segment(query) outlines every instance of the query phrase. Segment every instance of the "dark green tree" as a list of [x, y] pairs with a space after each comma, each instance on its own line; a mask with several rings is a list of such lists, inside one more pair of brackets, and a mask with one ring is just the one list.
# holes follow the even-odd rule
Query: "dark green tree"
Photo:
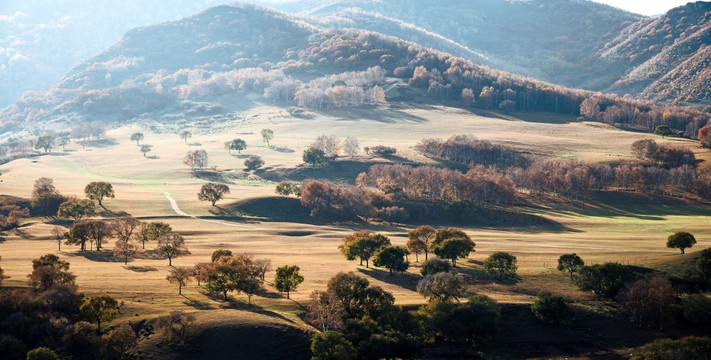
[[653, 134], [660, 135], [663, 137], [671, 135], [672, 132], [670, 127], [666, 125], [660, 125], [656, 127]]
[[466, 294], [466, 284], [463, 279], [459, 275], [449, 272], [442, 272], [432, 275], [427, 275], [417, 283], [417, 290], [420, 295], [427, 298], [429, 302], [443, 302], [456, 301]]
[[118, 301], [107, 295], [97, 295], [89, 298], [80, 306], [80, 311], [85, 317], [97, 321], [97, 333], [101, 333], [101, 321], [112, 321], [117, 315]]
[[626, 283], [632, 280], [633, 276], [625, 266], [617, 263], [608, 262], [603, 264], [597, 264], [590, 266], [583, 266], [579, 271], [576, 281], [578, 288], [582, 291], [591, 291], [599, 298], [614, 298]]
[[681, 254], [684, 254], [686, 248], [690, 248], [697, 243], [695, 237], [691, 234], [687, 232], [677, 232], [674, 234], [669, 236], [667, 240], [666, 246], [669, 248], [677, 248], [681, 250]]
[[390, 245], [390, 241], [386, 236], [379, 234], [371, 233], [367, 231], [360, 231], [344, 237], [342, 245], [338, 247], [348, 260], [352, 260], [359, 259], [361, 266], [364, 260], [366, 263], [366, 267], [369, 267], [369, 260], [381, 246]]
[[261, 134], [262, 136], [263, 142], [267, 143], [267, 147], [271, 147], [270, 142], [271, 138], [272, 140], [274, 136], [274, 132], [270, 129], [266, 129], [266, 128], [261, 130]]
[[132, 140], [130, 141], [135, 141], [138, 146], [140, 144], [138, 143], [144, 139], [144, 137], [143, 133], [138, 132], [133, 134], [132, 134], [130, 139]]
[[564, 297], [547, 292], [542, 292], [537, 295], [536, 301], [531, 305], [531, 310], [538, 319], [549, 324], [553, 324], [570, 325], [574, 318], [574, 313], [570, 307], [567, 300]]
[[94, 203], [89, 200], [81, 200], [77, 198], [69, 198], [60, 205], [57, 214], [58, 217], [63, 218], [70, 218], [76, 221], [83, 219], [81, 218], [92, 216], [96, 214], [94, 208]]
[[313, 337], [311, 345], [311, 350], [313, 354], [312, 360], [353, 360], [357, 359], [357, 351], [349, 341], [341, 333], [334, 331], [326, 331]]
[[198, 195], [198, 199], [202, 201], [210, 201], [213, 207], [215, 203], [223, 198], [225, 194], [229, 194], [230, 190], [228, 186], [224, 184], [216, 183], [203, 184]]
[[458, 258], [464, 258], [468, 257], [470, 253], [474, 251], [475, 243], [467, 238], [460, 237], [458, 238], [449, 238], [438, 244], [434, 251], [437, 256], [452, 260], [452, 266], [456, 268], [456, 262]]
[[108, 182], [91, 182], [85, 186], [84, 191], [87, 197], [91, 200], [97, 201], [99, 205], [103, 208], [105, 208], [102, 203], [104, 198], [115, 198], [115, 195], [112, 184]]
[[229, 146], [229, 150], [235, 150], [239, 152], [237, 153], [241, 153], [241, 151], [247, 149], [247, 145], [245, 141], [241, 139], [233, 139]]
[[305, 163], [309, 163], [315, 166], [324, 162], [325, 160], [325, 153], [323, 150], [311, 147], [304, 151], [302, 158]]
[[43, 149], [45, 153], [50, 152], [55, 143], [55, 137], [51, 135], [44, 135], [39, 137], [38, 137], [36, 141], [35, 140], [34, 148], [37, 149]]
[[287, 292], [287, 299], [291, 298], [290, 297], [290, 291], [296, 289], [298, 285], [304, 281], [304, 277], [298, 273], [300, 269], [297, 265], [291, 266], [285, 265], [285, 266], [277, 268], [275, 278], [274, 285], [277, 290], [283, 292]]
[[564, 254], [559, 257], [558, 261], [558, 265], [557, 269], [560, 271], [567, 271], [569, 274], [571, 280], [573, 280], [573, 274], [579, 270], [584, 265], [584, 261], [579, 256], [574, 253]]
[[397, 246], [382, 246], [374, 253], [374, 265], [380, 267], [386, 267], [389, 271], [391, 275], [393, 271], [402, 272], [407, 271], [409, 264], [404, 258], [407, 252], [407, 249]]

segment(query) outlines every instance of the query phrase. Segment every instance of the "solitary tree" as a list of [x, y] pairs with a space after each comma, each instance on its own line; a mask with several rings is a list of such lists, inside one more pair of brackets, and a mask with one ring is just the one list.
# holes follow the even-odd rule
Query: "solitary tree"
[[681, 254], [685, 254], [685, 249], [690, 248], [697, 243], [695, 237], [691, 234], [687, 232], [678, 232], [668, 237], [666, 246], [669, 248], [677, 248], [681, 250]]
[[262, 136], [263, 142], [266, 142], [268, 147], [270, 147], [270, 140], [273, 139], [274, 135], [273, 131], [270, 129], [266, 129], [266, 128], [261, 130], [261, 134]]
[[474, 95], [473, 90], [468, 88], [464, 88], [462, 91], [461, 96], [463, 102], [466, 107], [469, 108], [472, 103], [474, 99]]
[[245, 166], [247, 171], [255, 170], [261, 167], [266, 163], [264, 161], [260, 156], [254, 155], [246, 159], [245, 158], [244, 164]]
[[58, 251], [61, 251], [61, 243], [64, 238], [65, 231], [60, 227], [59, 226], [55, 226], [52, 230], [52, 239], [57, 242], [58, 246]]
[[200, 192], [198, 194], [198, 199], [202, 201], [210, 201], [213, 207], [215, 203], [223, 198], [224, 194], [229, 194], [230, 190], [228, 186], [223, 184], [215, 183], [210, 183], [202, 185]]
[[456, 268], [456, 262], [458, 258], [464, 258], [468, 257], [470, 253], [474, 251], [474, 242], [467, 238], [463, 238], [452, 238], [442, 241], [434, 250], [435, 254], [440, 257], [452, 260], [452, 266]]
[[359, 147], [358, 141], [355, 137], [349, 136], [343, 141], [343, 143], [342, 147], [347, 156], [352, 159], [358, 152], [360, 148]]
[[237, 150], [239, 154], [243, 150], [247, 149], [247, 145], [245, 141], [241, 139], [233, 139], [229, 147], [230, 150]]
[[391, 275], [393, 271], [402, 272], [406, 271], [410, 264], [404, 260], [407, 250], [404, 248], [396, 246], [382, 246], [374, 253], [374, 265], [387, 268]]
[[418, 282], [417, 287], [417, 292], [424, 297], [428, 298], [430, 302], [448, 302], [452, 300], [457, 300], [466, 294], [466, 284], [462, 278], [456, 274], [449, 272], [443, 272], [432, 275], [428, 275]]
[[414, 242], [413, 243], [413, 248], [410, 249], [411, 252], [415, 253], [417, 259], [417, 253], [414, 248], [421, 248], [421, 250], [425, 255], [425, 260], [429, 259], [428, 258], [428, 254], [433, 248], [433, 243], [436, 237], [436, 233], [435, 229], [430, 226], [426, 225], [422, 225], [415, 229], [408, 232], [408, 248], [410, 248], [410, 241]]
[[184, 141], [187, 145], [187, 139], [191, 138], [192, 136], [191, 132], [186, 130], [184, 131], [183, 131], [179, 134], [180, 138], [184, 140]]
[[91, 182], [85, 186], [84, 191], [87, 197], [91, 200], [96, 200], [101, 207], [105, 209], [102, 203], [104, 198], [115, 198], [114, 190], [111, 183], [105, 182]]
[[200, 150], [189, 151], [183, 161], [183, 163], [191, 167], [193, 171], [197, 168], [199, 168], [201, 172], [208, 164], [208, 156], [207, 152], [203, 149], [198, 149]]
[[556, 324], [567, 325], [571, 324], [574, 318], [574, 313], [570, 308], [568, 301], [564, 297], [547, 292], [542, 292], [537, 295], [537, 299], [531, 307], [531, 310], [538, 319], [549, 324]]
[[43, 149], [45, 153], [51, 151], [51, 150], [54, 145], [55, 141], [55, 137], [51, 135], [45, 135], [38, 137], [38, 138], [35, 143], [34, 148], [37, 149]]
[[60, 137], [58, 140], [58, 145], [61, 146], [63, 151], [66, 151], [65, 146], [69, 144], [72, 141], [67, 137]]
[[161, 237], [158, 241], [158, 249], [161, 254], [169, 259], [169, 266], [172, 266], [172, 258], [187, 252], [184, 239], [181, 235], [175, 232], [171, 232]]
[[653, 134], [660, 135], [663, 137], [671, 135], [672, 132], [670, 127], [666, 125], [660, 125], [656, 127]]
[[150, 152], [152, 149], [152, 145], [144, 144], [145, 145], [141, 145], [139, 151], [144, 155], [142, 156], [146, 157], [146, 153]]
[[483, 265], [485, 270], [487, 274], [492, 275], [497, 275], [500, 281], [504, 276], [513, 275], [517, 269], [517, 260], [516, 256], [510, 254], [505, 252], [494, 252], [484, 261]]
[[323, 163], [325, 160], [325, 154], [323, 150], [311, 147], [304, 151], [302, 158], [304, 162], [312, 164], [312, 166]]
[[275, 189], [275, 193], [280, 195], [287, 196], [292, 195], [290, 194], [298, 195], [299, 191], [299, 187], [298, 184], [287, 181], [283, 181], [276, 185]]
[[89, 298], [80, 306], [80, 310], [83, 315], [97, 322], [97, 333], [101, 333], [101, 321], [112, 321], [117, 315], [117, 308], [118, 304], [116, 300], [107, 295], [97, 295]]
[[70, 218], [76, 221], [81, 220], [82, 218], [91, 216], [95, 215], [94, 207], [94, 203], [88, 200], [81, 200], [77, 198], [71, 198], [61, 204], [57, 213], [57, 216], [61, 218]]
[[132, 140], [130, 141], [135, 141], [138, 146], [140, 144], [138, 143], [144, 139], [144, 137], [143, 133], [138, 132], [133, 134], [132, 134], [130, 139]]
[[277, 290], [283, 292], [287, 292], [287, 299], [291, 298], [290, 297], [290, 291], [296, 289], [298, 285], [304, 281], [304, 277], [298, 273], [300, 269], [297, 265], [291, 266], [286, 265], [276, 269], [276, 273], [274, 285]]
[[584, 261], [579, 256], [574, 253], [569, 254], [564, 254], [559, 257], [558, 261], [558, 265], [557, 269], [560, 271], [566, 271], [570, 274], [570, 279], [573, 280], [573, 274], [579, 270], [584, 265]]
[[170, 270], [169, 274], [166, 278], [169, 282], [174, 284], [178, 284], [179, 288], [179, 294], [183, 295], [182, 294], [182, 287], [186, 285], [190, 280], [193, 275], [192, 269], [187, 267], [177, 267]]

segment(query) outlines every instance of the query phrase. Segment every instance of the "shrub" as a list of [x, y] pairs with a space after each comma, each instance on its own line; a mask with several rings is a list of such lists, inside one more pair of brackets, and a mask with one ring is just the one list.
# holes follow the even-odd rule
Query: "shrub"
[[531, 305], [531, 310], [538, 319], [549, 324], [553, 324], [570, 325], [574, 318], [574, 314], [564, 297], [547, 292], [539, 293], [535, 302]]
[[682, 304], [683, 318], [687, 321], [699, 325], [706, 325], [711, 323], [711, 298], [703, 294], [692, 294], [682, 299]]
[[261, 157], [254, 155], [246, 159], [244, 162], [245, 168], [246, 166], [247, 171], [254, 170], [255, 170], [261, 167], [265, 164]]
[[432, 275], [442, 272], [449, 272], [451, 268], [451, 265], [449, 261], [438, 259], [429, 259], [424, 262], [421, 269], [421, 273], [423, 276]]

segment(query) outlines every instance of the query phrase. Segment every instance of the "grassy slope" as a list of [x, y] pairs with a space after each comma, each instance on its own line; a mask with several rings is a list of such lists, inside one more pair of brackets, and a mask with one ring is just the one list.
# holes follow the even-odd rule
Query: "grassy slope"
[[[307, 281], [292, 295], [293, 302], [280, 297], [270, 285], [273, 274], [268, 274], [267, 295], [253, 297], [261, 312], [274, 320], [265, 327], [285, 320], [298, 327], [305, 326], [301, 320], [302, 308], [312, 290], [323, 289], [327, 280], [339, 271], [353, 271], [368, 276], [372, 283], [394, 293], [399, 304], [420, 304], [424, 300], [414, 291], [420, 264], [415, 264], [408, 274], [391, 276], [379, 269], [365, 269], [343, 259], [336, 248], [344, 234], [364, 228], [359, 224], [326, 225], [304, 220], [302, 212], [264, 222], [246, 216], [229, 220], [212, 218], [212, 213], [231, 215], [229, 203], [261, 206], [256, 198], [273, 196], [274, 182], [241, 177], [243, 157], [253, 154], [262, 156], [275, 173], [300, 166], [301, 151], [321, 133], [357, 137], [362, 146], [381, 144], [396, 145], [404, 158], [423, 159], [411, 149], [422, 138], [466, 134], [505, 143], [534, 153], [559, 157], [578, 157], [587, 161], [617, 161], [631, 158], [628, 148], [633, 141], [652, 135], [625, 132], [597, 123], [564, 123], [561, 117], [519, 118], [486, 113], [476, 114], [457, 109], [430, 107], [408, 110], [362, 109], [316, 113], [309, 119], [295, 119], [279, 108], [257, 107], [239, 115], [249, 120], [219, 133], [200, 133], [197, 129], [187, 145], [174, 134], [154, 134], [139, 125], [108, 131], [111, 140], [98, 147], [68, 146], [68, 152], [14, 161], [0, 166], [2, 193], [28, 198], [34, 178], [51, 176], [61, 193], [82, 196], [85, 183], [102, 179], [113, 183], [118, 197], [104, 202], [113, 212], [166, 221], [185, 236], [191, 255], [174, 259], [175, 266], [189, 266], [208, 259], [214, 249], [226, 248], [272, 259], [273, 265], [298, 264]], [[682, 257], [663, 245], [668, 234], [682, 229], [694, 233], [699, 241], [697, 248], [709, 247], [711, 233], [707, 225], [711, 211], [707, 205], [680, 200], [625, 193], [601, 193], [585, 206], [525, 200], [518, 210], [544, 216], [561, 225], [552, 229], [506, 226], [466, 229], [478, 245], [469, 260], [461, 262], [464, 271], [473, 277], [472, 292], [487, 294], [514, 307], [513, 316], [522, 311], [514, 304], [529, 304], [539, 288], [563, 292], [579, 300], [590, 300], [588, 295], [577, 292], [553, 267], [560, 253], [577, 252], [589, 263], [616, 261], [643, 264]], [[64, 247], [60, 253], [49, 237], [52, 226], [33, 218], [21, 228], [0, 235], [0, 252], [7, 285], [23, 285], [33, 259], [46, 253], [55, 253], [71, 262], [79, 287], [88, 294], [107, 293], [125, 302], [121, 317], [113, 323], [153, 318], [171, 309], [223, 311], [237, 318], [247, 297], [233, 293], [229, 304], [212, 298], [192, 282], [179, 297], [176, 288], [164, 279], [169, 269], [166, 260], [141, 257], [125, 266], [107, 256], [79, 253], [75, 247]], [[181, 161], [186, 151], [200, 148], [208, 150], [211, 166], [216, 164], [233, 191], [217, 208], [195, 200], [198, 189], [205, 180], [192, 178]], [[494, 251], [508, 251], [519, 257], [520, 281], [513, 287], [493, 283], [482, 273], [481, 262]], [[405, 245], [407, 226], [373, 227], [368, 228], [388, 234], [395, 245]], [[144, 131], [145, 142], [155, 146], [146, 159], [128, 139], [133, 131]], [[250, 147], [241, 154], [228, 154], [222, 143], [235, 137], [244, 137]], [[259, 130], [265, 127], [275, 130], [274, 149], [262, 145]], [[177, 217], [163, 193], [168, 192], [183, 211], [202, 218]], [[694, 141], [666, 139], [684, 146], [695, 147]], [[512, 336], [521, 336], [521, 330], [506, 327]], [[273, 212], [287, 211], [288, 207], [275, 206]], [[625, 346], [623, 339], [609, 346]], [[345, 177], [346, 173], [335, 173], [331, 177]]]

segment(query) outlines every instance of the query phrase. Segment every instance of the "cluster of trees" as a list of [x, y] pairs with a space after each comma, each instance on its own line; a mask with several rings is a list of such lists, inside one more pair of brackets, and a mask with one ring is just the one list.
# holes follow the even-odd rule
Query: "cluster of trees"
[[358, 141], [355, 137], [349, 136], [342, 140], [333, 135], [328, 136], [326, 135], [321, 135], [316, 140], [309, 148], [320, 150], [326, 157], [333, 158], [338, 157], [341, 149], [345, 155], [352, 159], [359, 151], [360, 149]]
[[29, 217], [30, 213], [29, 206], [30, 205], [19, 199], [6, 196], [0, 196], [0, 231], [12, 229], [17, 227], [23, 219]]
[[53, 179], [45, 177], [37, 179], [34, 184], [31, 200], [32, 215], [37, 216], [68, 218], [77, 221], [83, 218], [95, 215], [94, 204], [92, 200], [96, 200], [100, 206], [104, 207], [103, 200], [107, 198], [114, 198], [115, 195], [112, 184], [105, 182], [92, 182], [86, 185], [84, 191], [86, 196], [89, 200], [84, 200], [74, 197], [69, 197], [61, 195], [54, 185]]
[[641, 159], [649, 159], [666, 168], [673, 168], [680, 167], [685, 165], [694, 166], [696, 165], [696, 159], [694, 153], [690, 150], [686, 148], [678, 148], [666, 146], [661, 144], [657, 144], [653, 139], [642, 139], [634, 142], [631, 146], [632, 153], [639, 157]]
[[71, 358], [76, 359], [122, 359], [137, 343], [136, 331], [129, 325], [120, 325], [106, 331], [101, 325], [116, 318], [119, 303], [108, 295], [97, 295], [86, 298], [75, 284], [76, 276], [71, 272], [69, 263], [52, 254], [48, 254], [32, 260], [32, 271], [28, 276], [28, 288], [0, 288], [0, 316], [3, 320], [3, 325], [0, 329], [0, 348], [2, 348], [2, 358], [10, 360]]
[[382, 88], [376, 84], [383, 82], [386, 71], [378, 66], [376, 66], [360, 72], [348, 72], [315, 79], [293, 93], [293, 99], [296, 105], [303, 107], [312, 108], [337, 107], [367, 105], [378, 105], [386, 102], [385, 94]]
[[190, 167], [192, 172], [198, 171], [202, 172], [204, 168], [208, 166], [208, 156], [207, 152], [203, 149], [199, 149], [197, 150], [189, 151], [185, 157], [183, 161], [184, 164]]
[[485, 140], [478, 140], [473, 137], [465, 135], [456, 135], [443, 142], [441, 139], [425, 139], [415, 146], [416, 150], [427, 156], [439, 159], [465, 164], [479, 164], [487, 166], [496, 166], [501, 168], [512, 167], [527, 167], [530, 163], [530, 159], [514, 149], [510, 147], [502, 145], [494, 145]]
[[[233, 254], [230, 250], [220, 249], [213, 252], [210, 262], [196, 264], [192, 269], [183, 269], [188, 277], [194, 276], [198, 283], [204, 283], [206, 287], [211, 293], [223, 295], [224, 299], [227, 300], [227, 293], [231, 291], [235, 291], [239, 293], [245, 293], [248, 297], [248, 302], [251, 306], [251, 297], [261, 291], [265, 275], [271, 268], [271, 261], [268, 259], [253, 259], [253, 257], [247, 254]], [[287, 292], [299, 285], [289, 281]], [[298, 276], [298, 268], [296, 272]]]
[[428, 304], [422, 306], [416, 311], [407, 311], [395, 305], [392, 294], [376, 286], [371, 286], [367, 280], [352, 273], [339, 273], [329, 280], [325, 291], [314, 291], [305, 319], [323, 332], [313, 338], [311, 347], [315, 359], [358, 359], [391, 358], [412, 359], [421, 357], [423, 346], [445, 343], [466, 348], [481, 348], [492, 343], [497, 334], [500, 315], [498, 304], [486, 296], [475, 296], [462, 303], [458, 302], [466, 293], [466, 285], [460, 277], [452, 273], [442, 272], [422, 279], [417, 289], [429, 299]]

